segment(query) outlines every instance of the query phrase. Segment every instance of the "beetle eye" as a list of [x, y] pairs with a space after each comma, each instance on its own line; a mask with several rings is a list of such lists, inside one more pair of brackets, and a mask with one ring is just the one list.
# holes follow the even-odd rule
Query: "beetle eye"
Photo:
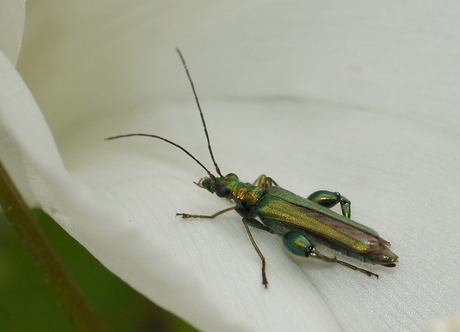
[[230, 190], [227, 186], [223, 185], [222, 185], [216, 188], [216, 195], [219, 197], [226, 197], [230, 194]]

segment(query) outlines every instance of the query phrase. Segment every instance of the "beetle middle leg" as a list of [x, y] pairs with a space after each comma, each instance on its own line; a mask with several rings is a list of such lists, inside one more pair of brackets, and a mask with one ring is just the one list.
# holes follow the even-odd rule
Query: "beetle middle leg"
[[324, 190], [320, 190], [313, 193], [306, 198], [312, 201], [327, 208], [331, 208], [337, 204], [340, 203], [341, 208], [343, 216], [348, 217], [346, 218], [351, 218], [351, 202], [347, 198], [343, 196], [338, 192], [333, 192]]
[[258, 220], [254, 218], [248, 217], [243, 217], [242, 221], [244, 225], [248, 236], [252, 245], [259, 256], [262, 262], [262, 283], [266, 289], [268, 285], [268, 280], [266, 276], [266, 273], [265, 268], [266, 264], [265, 259], [261, 251], [258, 247], [252, 235], [248, 226], [249, 226], [266, 231], [270, 233], [274, 233], [274, 230], [264, 225]]
[[[268, 232], [273, 233], [273, 230], [272, 230], [261, 223], [256, 219], [253, 218], [243, 217], [242, 221], [245, 227], [245, 229], [252, 245], [260, 258], [262, 262], [262, 283], [266, 289], [268, 286], [268, 280], [266, 276], [265, 268], [266, 264], [265, 258], [260, 250], [257, 245], [250, 231], [249, 226], [263, 230]], [[235, 210], [238, 208], [235, 206], [222, 210], [212, 215], [201, 215], [182, 213], [176, 213], [176, 216], [180, 216], [184, 219], [195, 218], [200, 218], [213, 219], [220, 215], [233, 210]]]
[[271, 230], [263, 225], [257, 220], [253, 218], [243, 218], [242, 220], [245, 227], [245, 229], [250, 240], [250, 241], [262, 262], [262, 283], [266, 289], [268, 286], [268, 280], [266, 276], [266, 270], [265, 272], [266, 263], [265, 258], [262, 253], [260, 249], [258, 247], [252, 235], [248, 226], [248, 225], [271, 232], [273, 232]]
[[[265, 269], [266, 263], [265, 258], [260, 250], [257, 245], [250, 231], [249, 226], [263, 230], [272, 233], [274, 231], [267, 227], [254, 218], [243, 217], [242, 221], [245, 227], [245, 229], [252, 245], [260, 258], [262, 262], [262, 283], [266, 289], [268, 286], [268, 281], [266, 275]], [[212, 215], [198, 215], [182, 213], [176, 213], [176, 216], [180, 216], [184, 219], [195, 218], [200, 218], [213, 219], [218, 216], [227, 212], [238, 209], [234, 206], [229, 208], [222, 210]]]

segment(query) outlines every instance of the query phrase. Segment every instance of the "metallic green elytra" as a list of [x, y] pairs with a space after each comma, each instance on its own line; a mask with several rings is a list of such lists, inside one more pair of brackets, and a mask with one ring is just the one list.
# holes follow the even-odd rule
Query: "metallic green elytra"
[[[185, 219], [192, 218], [208, 218], [212, 219], [226, 212], [235, 211], [242, 217], [242, 221], [251, 242], [262, 262], [262, 284], [267, 288], [268, 282], [265, 270], [265, 259], [252, 236], [249, 226], [281, 236], [284, 244], [288, 251], [297, 256], [312, 257], [327, 262], [336, 263], [363, 273], [369, 276], [374, 276], [378, 278], [377, 274], [325, 254], [321, 252], [323, 247], [329, 248], [362, 262], [390, 267], [396, 266], [398, 256], [389, 249], [390, 243], [379, 236], [377, 232], [370, 228], [351, 219], [351, 202], [339, 193], [330, 191], [321, 190], [315, 192], [306, 198], [302, 197], [282, 188], [271, 178], [264, 175], [259, 176], [254, 183], [243, 182], [233, 173], [223, 176], [214, 158], [206, 125], [194, 85], [183, 57], [180, 51], [176, 49], [181, 59], [193, 91], [201, 118], [211, 158], [218, 176], [213, 175], [202, 163], [183, 147], [171, 141], [160, 136], [147, 134], [130, 134], [111, 137], [106, 140], [125, 137], [142, 136], [160, 139], [180, 149], [193, 159], [207, 172], [208, 176], [201, 179], [197, 185], [220, 197], [228, 199], [234, 202], [233, 206], [211, 215], [203, 215], [183, 213], [175, 214]], [[342, 214], [337, 213], [330, 209], [340, 203]]]

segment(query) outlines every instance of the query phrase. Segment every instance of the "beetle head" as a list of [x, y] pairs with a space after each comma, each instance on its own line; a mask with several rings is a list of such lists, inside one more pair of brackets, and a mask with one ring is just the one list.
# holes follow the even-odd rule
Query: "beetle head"
[[234, 173], [230, 173], [225, 176], [217, 178], [204, 177], [200, 179], [197, 185], [202, 188], [206, 189], [210, 192], [214, 194], [214, 193], [219, 197], [225, 197], [229, 198], [229, 197], [236, 182], [238, 182], [238, 178]]

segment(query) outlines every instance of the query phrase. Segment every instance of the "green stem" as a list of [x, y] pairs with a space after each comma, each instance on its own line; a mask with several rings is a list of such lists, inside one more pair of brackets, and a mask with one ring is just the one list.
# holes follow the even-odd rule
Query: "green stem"
[[65, 269], [62, 263], [46, 238], [37, 220], [21, 196], [1, 162], [0, 163], [0, 204], [3, 208], [6, 217], [11, 221], [32, 254], [44, 274], [46, 279], [52, 287], [56, 294], [61, 304], [71, 321], [79, 331], [105, 331], [104, 327], [97, 317], [93, 309], [83, 296], [79, 288]]

